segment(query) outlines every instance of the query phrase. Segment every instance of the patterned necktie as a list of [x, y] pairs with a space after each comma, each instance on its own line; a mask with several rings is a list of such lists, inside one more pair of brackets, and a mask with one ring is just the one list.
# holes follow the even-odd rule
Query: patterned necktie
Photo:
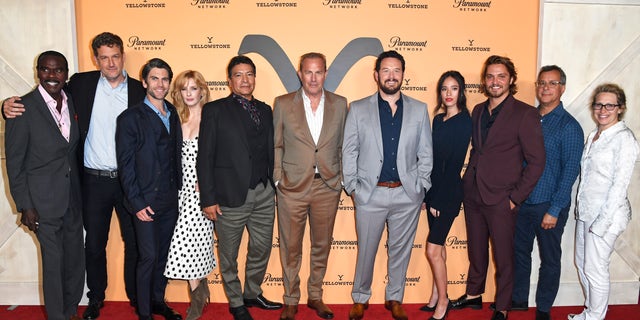
[[255, 102], [254, 100], [249, 100], [241, 96], [237, 95], [234, 94], [233, 96], [242, 106], [249, 114], [251, 118], [257, 126], [260, 126], [261, 121], [259, 112], [256, 107]]

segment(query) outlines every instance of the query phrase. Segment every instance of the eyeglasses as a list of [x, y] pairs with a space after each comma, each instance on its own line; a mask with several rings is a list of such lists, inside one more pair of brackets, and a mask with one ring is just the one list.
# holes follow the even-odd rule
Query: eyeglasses
[[535, 82], [536, 87], [540, 88], [544, 87], [548, 85], [551, 88], [555, 88], [560, 85], [564, 85], [565, 84], [560, 81], [548, 81], [550, 82], [542, 81], [539, 81]]
[[609, 104], [596, 103], [592, 104], [592, 109], [597, 111], [602, 109], [603, 107], [608, 111], [613, 111], [616, 107], [620, 107], [620, 104]]

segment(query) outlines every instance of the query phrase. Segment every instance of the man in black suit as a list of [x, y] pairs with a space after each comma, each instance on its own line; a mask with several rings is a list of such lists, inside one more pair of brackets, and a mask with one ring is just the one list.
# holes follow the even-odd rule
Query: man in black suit
[[[229, 63], [227, 69], [228, 80], [232, 94], [227, 97], [208, 103], [203, 107], [197, 161], [197, 171], [200, 189], [201, 205], [208, 218], [214, 220], [219, 243], [218, 248], [223, 287], [229, 300], [230, 310], [235, 319], [253, 319], [246, 307], [259, 307], [265, 309], [280, 309], [282, 304], [269, 301], [262, 294], [261, 284], [265, 274], [271, 250], [274, 216], [275, 195], [272, 181], [274, 157], [272, 110], [269, 106], [253, 97], [256, 71], [254, 63], [247, 56], [235, 56]], [[238, 250], [245, 227], [250, 237], [245, 269], [244, 292], [238, 277]]]
[[37, 88], [21, 98], [22, 103], [28, 107], [23, 116], [7, 120], [5, 136], [6, 152], [6, 164], [11, 194], [18, 209], [21, 213], [21, 223], [34, 232], [40, 244], [42, 265], [43, 290], [47, 319], [54, 320], [80, 319], [76, 314], [78, 305], [82, 296], [84, 281], [83, 239], [79, 167], [77, 155], [77, 148], [80, 140], [77, 123], [74, 119], [75, 112], [73, 103], [62, 90], [68, 77], [68, 66], [66, 58], [58, 52], [46, 51], [39, 55], [37, 62], [37, 75], [40, 83]]
[[181, 169], [181, 155], [182, 135], [180, 121], [175, 107], [164, 99], [168, 92], [173, 74], [169, 65], [161, 59], [155, 58], [150, 60], [143, 66], [141, 74], [144, 86], [147, 90], [147, 94], [143, 101], [121, 113], [117, 118], [116, 137], [116, 147], [119, 175], [124, 193], [126, 209], [133, 215], [138, 248], [138, 259], [136, 276], [137, 300], [137, 309], [140, 320], [152, 320], [152, 314], [159, 314], [170, 320], [179, 320], [183, 318], [167, 305], [164, 298], [167, 278], [163, 276], [172, 235], [178, 215], [178, 190], [182, 182]]
[[[70, 97], [74, 104], [80, 133], [79, 158], [84, 165], [83, 186], [83, 218], [86, 235], [85, 242], [86, 269], [89, 304], [83, 315], [84, 319], [98, 319], [105, 297], [105, 291], [107, 287], [106, 250], [112, 214], [114, 207], [119, 221], [121, 234], [125, 248], [124, 274], [126, 295], [134, 307], [136, 299], [135, 286], [135, 269], [137, 258], [136, 242], [132, 218], [123, 207], [123, 193], [117, 175], [117, 164], [115, 152], [115, 139], [116, 117], [124, 110], [142, 101], [145, 95], [145, 91], [140, 82], [128, 76], [124, 69], [125, 55], [121, 38], [114, 34], [105, 32], [96, 36], [92, 41], [92, 46], [95, 62], [99, 70], [73, 74], [66, 88], [71, 93]], [[14, 102], [20, 98], [14, 97], [6, 100], [3, 106], [3, 115], [7, 118], [18, 116], [25, 110], [23, 104]]]

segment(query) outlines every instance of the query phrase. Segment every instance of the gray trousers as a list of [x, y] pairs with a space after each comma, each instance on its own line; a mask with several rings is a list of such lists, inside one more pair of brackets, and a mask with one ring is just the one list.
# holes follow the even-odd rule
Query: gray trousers
[[[243, 298], [253, 299], [262, 293], [261, 285], [263, 281], [272, 248], [272, 241], [275, 210], [275, 192], [270, 184], [264, 185], [260, 183], [255, 189], [248, 191], [247, 198], [243, 205], [233, 208], [221, 206], [222, 215], [218, 216], [215, 226], [218, 242], [219, 266], [223, 282], [223, 287], [229, 301], [229, 306], [233, 308], [244, 305]], [[238, 274], [238, 256], [239, 248], [245, 228], [248, 230], [249, 238], [245, 269], [244, 291], [242, 287]]]
[[402, 187], [394, 188], [376, 187], [368, 203], [364, 204], [356, 203], [356, 227], [358, 243], [358, 251], [355, 277], [352, 292], [352, 298], [355, 303], [365, 303], [371, 298], [371, 288], [375, 259], [383, 231], [386, 224], [388, 232], [388, 257], [387, 266], [388, 280], [385, 293], [385, 300], [403, 301], [406, 274], [411, 255], [412, 248], [419, 219], [421, 201], [416, 202], [409, 198]]

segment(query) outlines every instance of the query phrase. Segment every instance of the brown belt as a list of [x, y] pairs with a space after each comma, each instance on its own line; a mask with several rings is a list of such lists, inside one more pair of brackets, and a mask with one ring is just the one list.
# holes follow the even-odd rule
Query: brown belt
[[377, 186], [391, 188], [396, 188], [402, 186], [402, 183], [399, 181], [386, 181], [384, 182], [379, 182], [378, 181]]

